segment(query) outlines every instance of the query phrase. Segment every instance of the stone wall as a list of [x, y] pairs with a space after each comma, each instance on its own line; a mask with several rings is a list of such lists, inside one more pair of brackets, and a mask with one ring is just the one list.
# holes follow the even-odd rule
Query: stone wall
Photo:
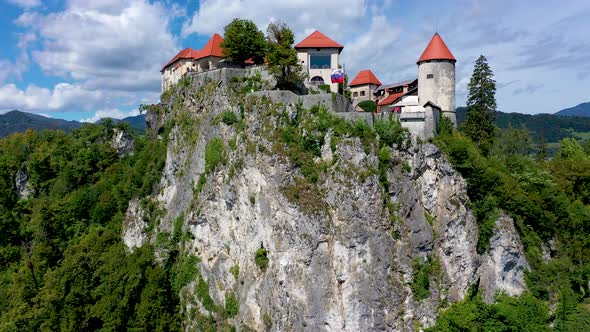
[[290, 91], [278, 90], [273, 90], [271, 91], [263, 91], [253, 92], [252, 95], [259, 96], [265, 96], [273, 101], [282, 103], [287, 105], [301, 102], [303, 108], [308, 109], [317, 105], [324, 105], [329, 111], [337, 113], [351, 112], [356, 113], [348, 100], [343, 96], [324, 93], [323, 94], [297, 95]]
[[259, 72], [262, 78], [262, 79], [268, 81], [271, 86], [275, 86], [276, 81], [272, 75], [268, 72], [264, 66], [250, 66], [252, 67], [240, 68], [223, 68], [215, 69], [204, 72], [192, 72], [187, 74], [188, 77], [192, 78], [193, 85], [197, 87], [209, 80], [221, 82], [220, 84], [224, 86], [228, 86], [232, 79], [238, 77], [243, 77], [254, 76]]

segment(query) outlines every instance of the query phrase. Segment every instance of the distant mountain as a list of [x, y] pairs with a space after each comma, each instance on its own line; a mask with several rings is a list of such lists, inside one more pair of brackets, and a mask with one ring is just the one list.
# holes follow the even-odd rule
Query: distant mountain
[[590, 102], [586, 102], [588, 103], [583, 103], [578, 105], [574, 107], [564, 109], [555, 113], [555, 115], [564, 116], [571, 116], [586, 117], [590, 117]]
[[[142, 114], [134, 116], [128, 117], [121, 119], [117, 119], [109, 118], [114, 122], [112, 123], [117, 123], [121, 122], [128, 123], [132, 129], [136, 130], [138, 132], [142, 133], [147, 129], [147, 125], [145, 121], [145, 116]], [[97, 123], [101, 123], [107, 118], [102, 118], [104, 119], [100, 119]]]
[[22, 112], [14, 110], [0, 115], [0, 138], [4, 137], [16, 132], [23, 132], [29, 129], [37, 130], [37, 131], [45, 129], [60, 129], [68, 132], [83, 125], [82, 123], [75, 121], [69, 121], [58, 119], [48, 118], [40, 115]]
[[[575, 133], [583, 133], [590, 132], [590, 117], [562, 116], [554, 114], [537, 114], [533, 115], [517, 113], [509, 113], [497, 112], [496, 119], [496, 125], [501, 128], [525, 128], [529, 130], [535, 139], [542, 137], [548, 142], [558, 142], [562, 139], [568, 137], [576, 137]], [[456, 110], [458, 124], [460, 124], [465, 120], [467, 107], [459, 107]]]
[[[14, 110], [0, 115], [0, 138], [5, 137], [13, 133], [26, 131], [28, 129], [32, 129], [38, 131], [46, 129], [51, 129], [62, 130], [69, 132], [84, 125], [84, 123], [76, 121], [70, 121], [59, 119], [48, 118], [40, 115], [18, 111]], [[127, 122], [135, 131], [142, 133], [145, 131], [146, 127], [144, 116], [143, 114], [118, 120], [119, 119], [113, 119], [115, 123], [120, 122]]]

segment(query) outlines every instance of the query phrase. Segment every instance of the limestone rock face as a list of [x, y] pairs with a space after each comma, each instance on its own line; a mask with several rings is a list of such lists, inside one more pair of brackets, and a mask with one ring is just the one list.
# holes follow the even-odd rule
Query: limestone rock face
[[147, 242], [148, 237], [145, 231], [147, 226], [144, 220], [144, 211], [137, 199], [130, 200], [129, 206], [126, 213], [126, 218], [123, 227], [124, 231], [123, 236], [123, 241], [128, 248], [132, 249], [140, 246]]
[[15, 178], [15, 186], [18, 199], [26, 199], [35, 192], [29, 180], [29, 176], [27, 170], [23, 165], [17, 172]]
[[514, 221], [508, 215], [501, 215], [496, 221], [494, 234], [490, 240], [490, 249], [488, 253], [482, 257], [482, 263], [479, 271], [480, 279], [480, 286], [484, 292], [484, 300], [491, 303], [498, 292], [503, 292], [511, 296], [516, 296], [521, 294], [526, 288], [524, 277], [524, 273], [530, 268], [524, 254], [524, 249], [514, 225]]
[[[161, 181], [152, 199], [164, 212], [151, 234], [145, 234], [139, 203], [131, 202], [124, 231], [125, 242], [130, 248], [156, 239], [158, 233], [175, 231], [175, 220], [181, 220], [182, 231], [191, 234], [182, 246], [183, 253], [199, 256], [199, 272], [208, 283], [210, 297], [221, 307], [229, 294], [234, 294], [239, 301], [239, 313], [229, 321], [240, 331], [246, 328], [259, 331], [411, 331], [434, 324], [439, 308], [464, 298], [470, 286], [476, 284], [482, 259], [476, 252], [478, 234], [476, 220], [467, 206], [466, 184], [434, 144], [413, 145], [410, 139], [402, 146], [390, 147], [391, 163], [387, 166], [385, 183], [378, 175], [379, 161], [377, 147], [364, 145], [359, 138], [341, 137], [336, 141], [330, 132], [325, 135], [317, 162], [324, 162], [326, 169], [312, 187], [301, 183], [302, 173], [284, 155], [273, 153], [274, 143], [265, 132], [274, 127], [273, 116], [292, 117], [296, 106], [289, 104], [275, 104], [262, 97], [249, 97], [236, 101], [224, 86], [208, 85], [186, 98], [182, 110], [168, 109], [166, 115], [147, 116], [152, 130], [169, 133], [166, 161]], [[501, 272], [513, 260], [509, 246], [517, 237], [504, 222], [492, 241], [491, 257], [485, 268]], [[205, 172], [205, 152], [208, 142], [219, 137], [225, 144], [225, 161], [210, 172]], [[430, 265], [429, 288], [420, 298], [414, 293], [413, 282], [417, 269], [426, 264]], [[181, 294], [187, 312], [194, 308], [203, 315], [210, 314], [198, 302], [193, 281]], [[515, 293], [520, 275], [516, 272], [503, 279], [495, 276], [492, 291], [502, 290]], [[242, 126], [228, 125], [218, 120], [225, 110], [244, 114]], [[268, 267], [262, 270], [255, 262], [255, 252], [262, 247], [267, 251]], [[196, 322], [187, 317], [183, 324], [185, 330], [194, 330]], [[162, 131], [164, 117], [177, 120], [168, 123], [170, 131]], [[229, 270], [239, 267], [238, 277]], [[527, 262], [516, 259], [520, 267]]]
[[117, 151], [120, 156], [129, 154], [133, 154], [134, 145], [133, 137], [127, 132], [114, 127], [113, 131], [113, 135], [111, 141], [111, 145]]

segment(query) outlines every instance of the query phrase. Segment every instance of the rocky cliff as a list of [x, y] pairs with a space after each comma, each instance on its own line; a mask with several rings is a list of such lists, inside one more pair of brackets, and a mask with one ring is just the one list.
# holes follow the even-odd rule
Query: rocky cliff
[[[403, 137], [393, 144], [386, 144], [372, 129], [346, 122], [320, 108], [304, 109], [296, 103], [277, 103], [262, 96], [242, 95], [216, 82], [209, 82], [197, 88], [180, 89], [162, 104], [153, 107], [146, 116], [154, 138], [168, 140], [166, 164], [158, 190], [147, 202], [132, 201], [122, 235], [130, 249], [149, 241], [158, 245], [160, 256], [168, 250], [162, 243], [163, 234], [183, 234], [172, 238], [182, 254], [197, 257], [198, 277], [181, 290], [185, 330], [197, 329], [203, 317], [224, 321], [242, 331], [410, 331], [433, 325], [438, 313], [451, 303], [463, 299], [473, 285], [483, 287], [489, 302], [498, 291], [516, 295], [524, 291], [523, 275], [528, 266], [511, 218], [500, 216], [488, 255], [479, 256], [476, 250], [478, 235], [477, 222], [468, 206], [465, 181], [453, 169], [435, 145], [428, 143], [418, 145]], [[229, 303], [238, 307], [237, 312], [228, 309]]]

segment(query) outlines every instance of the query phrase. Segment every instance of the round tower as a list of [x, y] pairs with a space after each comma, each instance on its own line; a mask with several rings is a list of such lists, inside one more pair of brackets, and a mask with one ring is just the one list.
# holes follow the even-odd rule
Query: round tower
[[456, 126], [455, 99], [455, 64], [456, 60], [438, 33], [435, 34], [417, 62], [418, 68], [418, 100], [421, 105], [431, 102], [440, 108], [442, 115], [447, 116]]

